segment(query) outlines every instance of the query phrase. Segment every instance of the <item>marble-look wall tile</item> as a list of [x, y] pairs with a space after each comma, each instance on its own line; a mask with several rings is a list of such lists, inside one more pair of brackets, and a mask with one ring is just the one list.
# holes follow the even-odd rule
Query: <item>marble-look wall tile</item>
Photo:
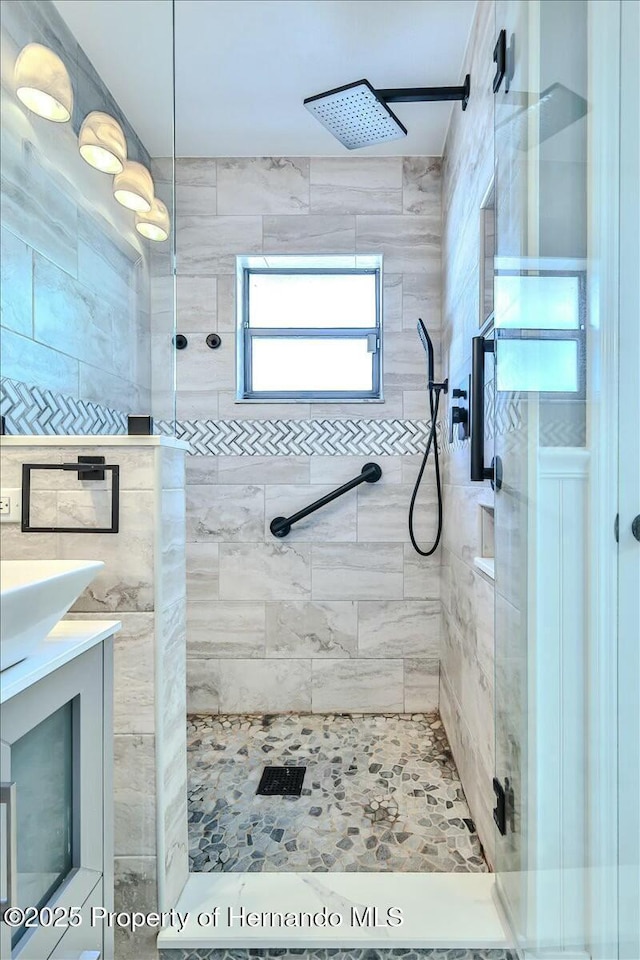
[[258, 456], [227, 456], [219, 458], [218, 465], [220, 482], [224, 484], [304, 484], [309, 482], [311, 457], [305, 456]]
[[403, 595], [403, 553], [401, 544], [359, 543], [355, 544], [313, 544], [313, 554], [312, 596], [315, 601], [333, 599], [342, 600], [387, 598], [392, 599], [401, 599]]
[[346, 157], [313, 157], [311, 161], [311, 212], [322, 214], [341, 213], [397, 214], [402, 212], [402, 162], [400, 157], [376, 158]]
[[220, 712], [236, 714], [253, 713], [276, 713], [303, 712], [311, 709], [311, 660], [284, 661], [274, 660], [219, 660]]
[[[340, 485], [355, 477], [372, 458], [364, 456], [315, 456], [311, 458], [311, 483], [316, 484], [325, 483], [334, 486]], [[375, 456], [375, 462], [381, 467], [382, 475], [376, 486], [384, 486], [401, 482], [401, 457], [395, 456]]]
[[438, 337], [433, 336], [434, 332], [438, 333], [441, 327], [442, 295], [441, 263], [439, 257], [431, 257], [428, 262], [426, 270], [422, 273], [407, 273], [403, 275], [402, 300], [402, 323], [404, 328], [415, 332], [418, 318], [422, 319], [433, 339], [437, 341]]
[[262, 217], [252, 216], [218, 216], [214, 217], [196, 216], [178, 216], [177, 229], [177, 274], [200, 275], [235, 274], [236, 265], [235, 261], [236, 255], [256, 253], [260, 253], [262, 246]]
[[244, 420], [308, 420], [311, 415], [311, 405], [307, 403], [268, 403], [236, 402], [235, 391], [221, 391], [219, 395], [219, 419]]
[[442, 161], [437, 157], [404, 157], [402, 162], [403, 182], [403, 213], [408, 214], [423, 214], [439, 220], [440, 216]]
[[438, 657], [429, 659], [419, 658], [404, 659], [404, 708], [407, 713], [438, 711], [439, 707], [439, 683], [440, 663]]
[[309, 598], [311, 591], [311, 548], [309, 544], [253, 543], [225, 543], [220, 545], [220, 598], [231, 600], [292, 600]]
[[236, 327], [235, 296], [236, 280], [235, 276], [224, 275], [217, 277], [217, 327], [219, 332], [230, 331], [235, 331]]
[[65, 355], [28, 337], [22, 336], [3, 326], [1, 330], [2, 372], [3, 376], [20, 382], [28, 380], [30, 384], [74, 397], [78, 397], [79, 372], [79, 364], [77, 359]]
[[287, 216], [265, 216], [263, 231], [263, 252], [267, 254], [288, 254], [297, 253], [312, 254], [329, 253], [333, 254], [352, 253], [356, 252], [356, 217], [341, 215], [310, 215], [305, 217]]
[[217, 160], [218, 180], [218, 213], [222, 215], [261, 214], [307, 214], [309, 210], [309, 160], [305, 158], [264, 157], [260, 158], [222, 158]]
[[358, 625], [356, 604], [352, 601], [291, 601], [276, 603], [268, 603], [266, 609], [266, 657], [273, 658], [297, 659], [326, 657], [331, 658], [354, 657], [357, 653], [357, 639]]
[[186, 667], [187, 673], [187, 713], [192, 714], [199, 713], [214, 714], [219, 712], [219, 694], [220, 686], [219, 665], [218, 661], [211, 659], [205, 659], [201, 660], [188, 658]]
[[317, 713], [348, 711], [368, 713], [385, 712], [403, 712], [404, 706], [403, 660], [386, 659], [384, 671], [380, 670], [379, 660], [333, 660], [313, 660], [312, 671], [312, 712]]
[[[235, 389], [235, 343], [232, 337], [226, 337], [220, 347], [214, 351], [207, 346], [205, 332], [193, 332], [184, 327], [180, 330], [188, 339], [188, 348], [178, 352], [177, 363], [177, 387], [179, 399], [186, 390], [192, 393], [202, 392], [206, 395], [205, 399], [211, 409], [211, 399], [215, 399], [216, 391]], [[211, 415], [202, 419], [212, 419]]]
[[114, 804], [115, 855], [155, 855], [156, 806], [154, 737], [150, 735], [136, 735], [114, 735], [114, 778], [113, 782]]
[[220, 658], [265, 658], [265, 603], [213, 601], [214, 602], [189, 602], [187, 610], [188, 656], [193, 659]]
[[2, 325], [26, 337], [32, 337], [32, 251], [26, 244], [3, 227], [1, 233], [0, 268], [0, 295], [1, 321]]
[[215, 541], [240, 541], [249, 542], [262, 539], [264, 534], [265, 511], [264, 500], [264, 487], [252, 485], [228, 485], [224, 484], [208, 485], [201, 484], [187, 489], [187, 540], [192, 541], [208, 540]]
[[404, 593], [405, 599], [439, 600], [441, 595], [441, 559], [439, 551], [430, 557], [423, 557], [416, 553], [412, 545], [404, 543]]
[[[121, 610], [128, 611], [152, 611], [154, 602], [153, 569], [154, 560], [153, 549], [153, 493], [144, 491], [130, 492], [124, 491], [120, 498], [120, 529], [118, 535], [96, 534], [91, 535], [92, 553], [105, 561], [106, 566], [73, 606], [74, 612], [89, 611], [113, 612]], [[86, 559], [87, 545], [86, 534], [58, 534], [58, 547], [57, 556], [62, 559]], [[65, 499], [65, 514], [71, 518], [74, 512], [72, 500]]]
[[217, 212], [216, 165], [215, 161], [204, 158], [178, 158], [175, 165], [176, 205], [179, 216], [215, 216]]
[[384, 270], [393, 273], [426, 273], [429, 259], [440, 256], [440, 247], [439, 226], [432, 222], [430, 218], [422, 216], [406, 217], [366, 215], [357, 215], [356, 220], [357, 248], [359, 252], [380, 253], [384, 254]]
[[185, 458], [185, 464], [187, 485], [204, 484], [212, 484], [216, 483], [218, 476], [218, 472], [219, 458], [208, 456], [190, 455]]
[[440, 642], [440, 623], [441, 607], [439, 601], [421, 601], [402, 600], [398, 601], [361, 601], [358, 606], [358, 656], [368, 658], [396, 658], [418, 657], [435, 659], [439, 656]]
[[[361, 486], [358, 491], [358, 541], [376, 541], [397, 542], [408, 541], [408, 512], [413, 488], [412, 484], [398, 484], [386, 489], [378, 488], [377, 484], [364, 491]], [[420, 542], [430, 541], [436, 532], [437, 518], [435, 510], [437, 502], [434, 488], [426, 482], [421, 488], [416, 504], [415, 519], [415, 530]]]
[[[287, 542], [311, 542], [315, 543], [356, 541], [357, 500], [355, 496], [344, 496], [293, 525], [287, 537]], [[331, 487], [320, 485], [271, 484], [265, 488], [265, 538], [267, 542], [272, 536], [268, 526], [275, 517], [289, 516], [304, 508], [314, 501], [331, 492]]]
[[217, 330], [217, 278], [213, 276], [196, 276], [180, 275], [177, 279], [176, 289], [177, 311], [177, 328], [182, 331], [201, 332], [207, 334]]
[[186, 577], [187, 597], [190, 602], [199, 601], [205, 601], [209, 602], [218, 598], [219, 592], [219, 543], [210, 541], [186, 542]]
[[184, 490], [177, 489], [173, 490], [162, 490], [158, 495], [160, 499], [160, 530], [156, 529], [157, 545], [160, 551], [160, 569], [155, 571], [155, 577], [158, 602], [165, 607], [185, 598], [185, 503]]

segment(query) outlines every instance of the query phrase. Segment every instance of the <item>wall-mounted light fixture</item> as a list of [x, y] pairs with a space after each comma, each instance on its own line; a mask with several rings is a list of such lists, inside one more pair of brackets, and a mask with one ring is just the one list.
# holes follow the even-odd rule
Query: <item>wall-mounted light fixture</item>
[[79, 135], [79, 150], [81, 155], [86, 162], [100, 171], [111, 174], [117, 174], [122, 172], [127, 158], [127, 147], [124, 133], [118, 122], [108, 114], [100, 111], [93, 111], [84, 118]]
[[154, 185], [151, 175], [145, 166], [135, 161], [128, 161], [124, 163], [123, 170], [114, 176], [113, 189], [115, 199], [124, 206], [138, 213], [147, 213], [151, 211], [154, 198]]
[[154, 198], [152, 205], [151, 210], [145, 213], [136, 213], [135, 220], [135, 225], [138, 232], [147, 239], [160, 242], [168, 239], [170, 227], [170, 221], [167, 208], [161, 200]]
[[14, 75], [17, 96], [28, 109], [40, 116], [54, 122], [65, 122], [70, 119], [73, 106], [73, 93], [70, 79], [64, 63], [52, 50], [38, 43], [30, 43], [22, 49], [16, 61]]

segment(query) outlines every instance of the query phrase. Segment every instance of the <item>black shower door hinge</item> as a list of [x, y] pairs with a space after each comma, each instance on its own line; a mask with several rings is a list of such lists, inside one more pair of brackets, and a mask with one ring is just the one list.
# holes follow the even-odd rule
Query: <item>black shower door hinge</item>
[[506, 59], [507, 55], [506, 42], [506, 30], [502, 29], [499, 33], [498, 38], [493, 53], [493, 61], [496, 65], [496, 73], [493, 80], [493, 93], [497, 93], [499, 89], [506, 72]]
[[493, 779], [493, 790], [496, 797], [496, 805], [493, 811], [493, 818], [501, 836], [506, 835], [507, 824], [506, 811], [506, 795], [504, 787], [495, 776]]

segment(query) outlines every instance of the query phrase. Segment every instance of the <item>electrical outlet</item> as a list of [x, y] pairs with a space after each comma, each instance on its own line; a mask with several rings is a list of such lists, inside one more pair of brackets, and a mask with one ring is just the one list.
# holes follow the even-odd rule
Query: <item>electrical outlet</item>
[[5, 523], [17, 523], [21, 521], [21, 488], [5, 489], [0, 492], [0, 522]]

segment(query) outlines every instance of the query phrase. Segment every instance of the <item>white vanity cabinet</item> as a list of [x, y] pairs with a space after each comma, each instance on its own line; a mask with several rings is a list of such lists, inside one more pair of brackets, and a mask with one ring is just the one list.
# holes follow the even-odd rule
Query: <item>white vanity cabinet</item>
[[[81, 957], [109, 960], [113, 957], [112, 937], [100, 922], [92, 927], [90, 906], [103, 906], [112, 911], [113, 888], [112, 789], [112, 635], [104, 636], [111, 624], [61, 623], [62, 638], [48, 637], [34, 656], [1, 674], [3, 700], [0, 710], [0, 758], [2, 789], [1, 823], [2, 833], [0, 876], [2, 904], [0, 956], [14, 960], [75, 960]], [[14, 907], [36, 914], [34, 925], [8, 926], [6, 911]], [[74, 908], [82, 921], [67, 922], [69, 908]], [[20, 669], [26, 675], [20, 683]]]

